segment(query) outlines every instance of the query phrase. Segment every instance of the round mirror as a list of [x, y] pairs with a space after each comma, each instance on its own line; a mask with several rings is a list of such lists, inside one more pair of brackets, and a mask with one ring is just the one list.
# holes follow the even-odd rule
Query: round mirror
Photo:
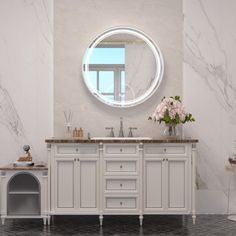
[[89, 90], [97, 99], [106, 104], [116, 107], [129, 107], [137, 105], [149, 99], [159, 86], [163, 77], [164, 65], [162, 55], [160, 50], [150, 37], [140, 31], [134, 29], [121, 27], [123, 28], [114, 28], [104, 32], [94, 39], [88, 47], [84, 56], [82, 70], [85, 83]]

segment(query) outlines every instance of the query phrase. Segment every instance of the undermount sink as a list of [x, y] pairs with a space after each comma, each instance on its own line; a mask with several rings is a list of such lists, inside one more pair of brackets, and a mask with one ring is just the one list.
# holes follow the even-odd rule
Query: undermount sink
[[147, 137], [94, 137], [90, 139], [94, 140], [150, 140], [153, 138]]

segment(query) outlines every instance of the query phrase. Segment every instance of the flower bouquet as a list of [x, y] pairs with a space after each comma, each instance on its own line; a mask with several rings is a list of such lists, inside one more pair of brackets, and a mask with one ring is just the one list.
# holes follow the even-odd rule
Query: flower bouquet
[[177, 136], [176, 129], [177, 124], [183, 124], [187, 122], [191, 122], [195, 121], [191, 113], [187, 113], [181, 101], [180, 96], [176, 96], [174, 97], [168, 97], [170, 98], [163, 97], [160, 104], [157, 106], [152, 116], [149, 117], [149, 120], [153, 120], [155, 122], [160, 122], [158, 123], [164, 122], [167, 126], [165, 132], [164, 130], [164, 135], [167, 137], [175, 137]]

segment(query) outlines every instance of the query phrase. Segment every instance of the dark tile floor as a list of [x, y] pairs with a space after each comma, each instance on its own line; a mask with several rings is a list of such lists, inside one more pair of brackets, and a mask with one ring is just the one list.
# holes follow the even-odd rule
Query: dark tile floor
[[191, 216], [186, 216], [183, 220], [182, 216], [145, 216], [144, 218], [143, 227], [139, 227], [138, 217], [134, 216], [105, 216], [103, 227], [100, 227], [98, 221], [98, 217], [92, 216], [60, 216], [54, 217], [54, 221], [51, 226], [43, 226], [41, 220], [28, 220], [30, 219], [13, 220], [7, 219], [5, 225], [0, 227], [0, 236], [41, 236], [45, 235], [49, 236], [53, 235], [58, 236], [66, 235], [75, 236], [75, 235], [82, 236], [141, 236], [145, 235], [152, 236], [156, 235], [161, 236], [176, 236], [178, 235], [183, 236], [187, 235], [202, 236], [231, 236], [236, 235], [236, 222], [229, 221], [225, 215], [198, 215], [197, 218], [196, 225], [193, 225]]

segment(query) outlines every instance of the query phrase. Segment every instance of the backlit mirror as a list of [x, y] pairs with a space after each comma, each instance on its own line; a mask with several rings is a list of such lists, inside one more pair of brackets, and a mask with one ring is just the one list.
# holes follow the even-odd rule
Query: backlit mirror
[[106, 104], [116, 107], [129, 107], [137, 105], [143, 102], [151, 96], [156, 91], [160, 84], [163, 76], [164, 66], [162, 55], [160, 50], [150, 37], [138, 30], [129, 28], [114, 28], [106, 31], [94, 39], [89, 45], [85, 53], [83, 60], [82, 70], [85, 83], [89, 90], [97, 99]]

